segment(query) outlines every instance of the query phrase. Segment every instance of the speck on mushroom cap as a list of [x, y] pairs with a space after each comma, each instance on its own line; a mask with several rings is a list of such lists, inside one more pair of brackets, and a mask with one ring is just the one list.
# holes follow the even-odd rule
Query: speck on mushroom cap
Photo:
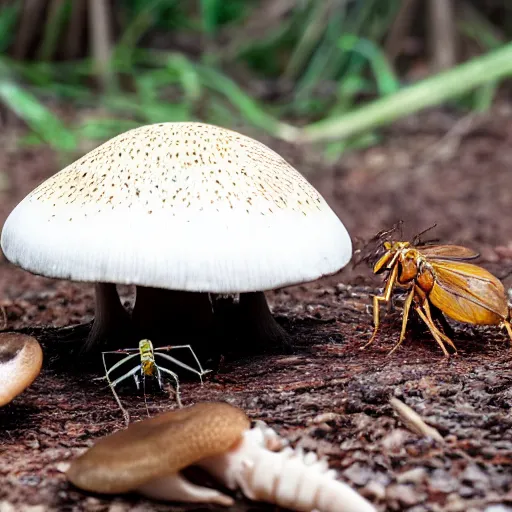
[[67, 473], [69, 480], [76, 486], [89, 491], [101, 493], [122, 493], [132, 491], [149, 481], [174, 473], [203, 459], [226, 452], [241, 440], [243, 432], [250, 428], [250, 421], [242, 410], [226, 403], [204, 402], [193, 406], [159, 415], [153, 418], [131, 424], [128, 428], [103, 438], [81, 456], [73, 461]]
[[2, 249], [9, 260], [32, 272], [52, 277], [85, 281], [123, 283], [187, 291], [205, 291], [221, 293], [259, 291], [312, 280], [338, 271], [350, 261], [352, 249], [349, 235], [339, 219], [319, 194], [304, 177], [275, 152], [259, 142], [230, 130], [202, 123], [164, 123], [140, 127], [117, 136], [70, 165], [40, 185], [15, 208], [4, 225], [1, 241]]
[[10, 402], [27, 388], [33, 382], [40, 372], [43, 359], [43, 355], [42, 350], [37, 340], [31, 336], [15, 333], [2, 333], [0, 336], [0, 406], [4, 406]]

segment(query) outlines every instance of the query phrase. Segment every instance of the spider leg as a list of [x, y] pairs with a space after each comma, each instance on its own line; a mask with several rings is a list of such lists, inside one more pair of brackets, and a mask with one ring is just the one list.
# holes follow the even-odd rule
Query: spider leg
[[110, 352], [102, 352], [102, 356], [106, 373], [106, 375], [108, 375], [127, 361], [131, 360], [139, 355], [138, 352], [129, 355], [120, 360], [108, 369], [107, 368], [104, 354], [111, 354], [115, 353], [119, 354], [124, 352], [118, 351], [112, 351]]
[[[138, 373], [133, 373], [133, 375], [135, 383], [137, 390], [140, 390], [140, 379]], [[143, 376], [143, 381], [145, 384], [144, 374]], [[139, 366], [137, 369], [137, 370], [141, 368], [140, 364]]]
[[[128, 372], [113, 381], [112, 380], [110, 385], [115, 386], [126, 379], [134, 375], [141, 369], [141, 365], [139, 364], [133, 368]], [[137, 378], [138, 380], [138, 375]]]
[[128, 411], [124, 408], [116, 391], [115, 386], [120, 382], [124, 380], [132, 375], [138, 371], [140, 367], [140, 365], [131, 370], [127, 373], [112, 382], [110, 379], [109, 372], [107, 369], [104, 353], [102, 353], [102, 358], [103, 362], [106, 372], [106, 378], [108, 382], [118, 406], [122, 412], [126, 425], [128, 426], [130, 422], [130, 417]]
[[159, 356], [189, 371], [198, 375], [202, 383], [202, 376], [210, 370], [204, 371], [200, 365], [199, 368], [200, 366], [200, 371], [199, 371], [184, 363], [173, 357], [163, 353], [157, 352], [155, 352], [155, 356]]
[[176, 400], [180, 409], [182, 406], [180, 392], [179, 380], [177, 374], [166, 368], [162, 367], [160, 369], [157, 365], [157, 369], [168, 374], [169, 375], [173, 378], [176, 384]]
[[177, 348], [186, 348], [191, 351], [190, 352], [195, 360], [199, 369], [202, 373], [210, 372], [212, 370], [203, 370], [203, 368], [191, 345], [169, 345], [165, 347], [156, 347], [155, 352], [159, 350], [171, 350]]
[[155, 366], [157, 374], [157, 379], [160, 389], [164, 388], [163, 387], [163, 381], [160, 369], [158, 366], [158, 365], [155, 364]]
[[146, 386], [145, 388], [146, 381], [146, 377], [144, 374], [142, 375], [143, 389], [144, 401], [147, 414], [148, 417], [150, 417], [149, 409], [147, 401], [146, 392]]

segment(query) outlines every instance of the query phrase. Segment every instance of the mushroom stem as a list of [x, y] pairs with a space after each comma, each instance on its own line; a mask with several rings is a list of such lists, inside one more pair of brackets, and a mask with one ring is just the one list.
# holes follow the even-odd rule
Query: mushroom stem
[[131, 324], [130, 316], [121, 303], [115, 284], [107, 283], [95, 283], [95, 290], [96, 299], [95, 310], [95, 317], [94, 322], [86, 343], [85, 350], [87, 351], [99, 343], [105, 343], [116, 338], [122, 338], [128, 333], [128, 329]]
[[286, 332], [276, 321], [273, 317], [270, 310], [264, 292], [240, 293], [239, 306], [240, 329], [245, 333], [248, 333], [253, 340], [267, 346], [275, 348], [276, 346], [289, 349], [290, 343], [289, 336]]
[[192, 333], [203, 334], [213, 326], [213, 315], [211, 303], [208, 293], [187, 292], [137, 286], [136, 291], [136, 299], [132, 317], [135, 327], [138, 331], [139, 337], [162, 341], [163, 337], [168, 344], [170, 335], [185, 334], [189, 337]]
[[178, 501], [198, 503], [212, 503], [224, 506], [231, 506], [235, 503], [232, 498], [214, 489], [209, 488], [196, 485], [190, 482], [179, 473], [175, 473], [152, 481], [143, 485], [137, 489], [137, 492], [151, 499], [166, 501]]

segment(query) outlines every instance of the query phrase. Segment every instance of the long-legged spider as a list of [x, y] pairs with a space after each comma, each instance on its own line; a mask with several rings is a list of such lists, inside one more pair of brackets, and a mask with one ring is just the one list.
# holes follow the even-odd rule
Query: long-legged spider
[[[161, 390], [164, 384], [163, 374], [167, 374], [173, 378], [176, 384], [176, 399], [179, 407], [182, 407], [180, 396], [179, 380], [177, 374], [169, 369], [157, 364], [156, 359], [157, 356], [173, 363], [189, 371], [198, 375], [202, 383], [202, 376], [211, 370], [203, 370], [199, 360], [190, 345], [186, 345], [166, 346], [154, 348], [152, 342], [148, 339], [144, 339], [139, 342], [139, 347], [102, 352], [102, 358], [105, 371], [105, 376], [99, 379], [106, 379], [123, 414], [126, 423], [129, 424], [130, 419], [129, 414], [123, 406], [115, 389], [116, 385], [133, 376], [137, 389], [140, 390], [140, 381], [142, 380], [144, 395], [144, 400], [148, 416], [150, 415], [145, 392], [145, 381], [147, 377], [156, 378]], [[198, 370], [163, 352], [174, 350], [176, 349], [189, 349], [197, 364]], [[140, 362], [124, 374], [112, 381], [111, 378], [111, 373], [129, 361], [140, 356]], [[123, 358], [108, 369], [105, 356], [107, 354], [128, 354]]]

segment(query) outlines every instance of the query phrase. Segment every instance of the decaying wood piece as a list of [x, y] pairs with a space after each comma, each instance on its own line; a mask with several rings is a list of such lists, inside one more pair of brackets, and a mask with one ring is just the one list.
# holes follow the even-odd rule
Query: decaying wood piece
[[414, 410], [398, 399], [393, 397], [390, 401], [391, 405], [400, 419], [409, 429], [422, 436], [431, 438], [440, 442], [444, 442], [444, 439], [441, 435], [438, 430], [426, 424], [419, 414], [417, 414]]

